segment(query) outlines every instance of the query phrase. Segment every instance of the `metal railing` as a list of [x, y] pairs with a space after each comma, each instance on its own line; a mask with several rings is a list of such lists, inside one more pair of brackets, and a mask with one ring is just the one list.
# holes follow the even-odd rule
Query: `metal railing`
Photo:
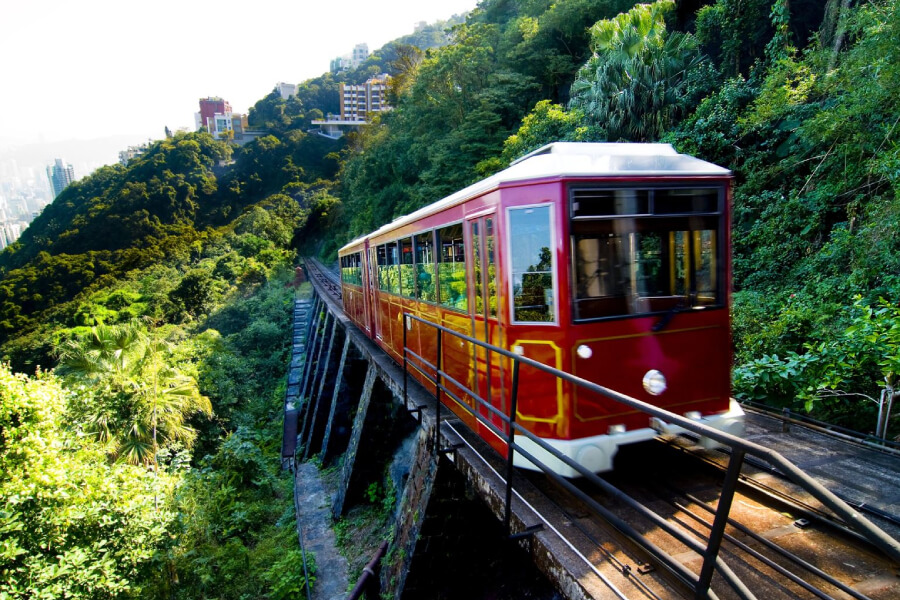
[[878, 450], [896, 453], [900, 452], [900, 442], [892, 440], [812, 418], [804, 413], [795, 411], [788, 408], [778, 408], [751, 400], [741, 400], [741, 405], [748, 407], [777, 420], [781, 420], [785, 432], [790, 424], [797, 424], [818, 432], [836, 437]]
[[[823, 486], [777, 452], [535, 361], [411, 314], [403, 312], [403, 400], [408, 407], [408, 378], [410, 366], [435, 387], [436, 397], [435, 451], [440, 451], [439, 444], [442, 396], [446, 395], [507, 444], [506, 471], [505, 525], [510, 533], [514, 458], [516, 454], [529, 461], [617, 529], [640, 545], [671, 573], [694, 591], [696, 599], [717, 598], [709, 586], [716, 570], [740, 598], [750, 600], [756, 597], [718, 555], [745, 455], [755, 456], [778, 468], [790, 479], [835, 513], [840, 519], [900, 565], [900, 543], [881, 530]], [[568, 457], [517, 423], [516, 416], [519, 391], [519, 373], [521, 364], [529, 366], [695, 434], [709, 438], [732, 449], [710, 533], [705, 546], [655, 513]], [[457, 381], [443, 369], [443, 340], [445, 333], [509, 359], [512, 366], [511, 396], [508, 415], [482, 398], [478, 393]], [[696, 575], [628, 524], [613, 514], [563, 476], [552, 470], [516, 441], [519, 435], [572, 469], [615, 499], [627, 505], [674, 538], [704, 558], [700, 572]], [[409, 349], [407, 335], [414, 321], [437, 330], [435, 363]], [[474, 401], [475, 406], [468, 406], [447, 384], [463, 392]], [[499, 427], [485, 414], [496, 416], [504, 426]]]

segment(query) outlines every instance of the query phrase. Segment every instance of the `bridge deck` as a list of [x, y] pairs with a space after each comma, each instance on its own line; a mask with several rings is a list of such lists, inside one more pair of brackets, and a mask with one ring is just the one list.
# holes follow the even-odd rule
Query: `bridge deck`
[[[886, 454], [793, 424], [788, 431], [782, 431], [782, 422], [776, 418], [753, 414], [748, 417], [747, 439], [775, 450], [850, 503], [873, 506], [890, 515], [900, 514], [900, 461], [897, 454]], [[581, 553], [568, 539], [567, 531], [572, 525], [572, 516], [563, 514], [541, 501], [539, 494], [532, 494], [529, 484], [517, 490], [512, 506], [512, 530], [518, 533], [533, 525], [544, 525], [543, 529], [530, 538], [532, 557], [544, 573], [549, 574], [566, 598], [630, 597], [644, 593], [633, 587], [639, 577], [644, 578], [644, 591], [650, 589], [660, 598], [681, 596], [682, 589], [666, 589], [666, 581], [657, 578], [654, 571], [636, 578], [635, 571], [619, 572], [609, 562], [593, 556], [593, 549], [610, 544], [594, 539], [591, 547]], [[500, 468], [490, 466], [500, 457], [480, 447], [483, 443], [457, 424], [456, 419], [445, 411], [437, 419], [434, 400], [419, 386], [410, 381], [409, 406], [421, 406], [426, 409], [419, 413], [424, 439], [432, 437], [424, 432], [437, 430], [440, 449], [453, 449], [447, 455], [498, 518], [502, 518], [505, 487]], [[341, 310], [340, 301], [323, 294], [321, 300], [338, 324], [346, 329], [347, 338], [361, 353], [397, 400], [402, 400], [402, 369], [381, 352], [370, 339], [349, 323]], [[893, 597], [899, 587], [895, 568], [878, 570], [884, 577], [861, 584], [873, 598]], [[768, 475], [756, 465], [744, 464], [743, 473], [796, 497], [796, 489], [775, 475]], [[397, 540], [410, 536], [410, 550], [414, 549], [417, 525], [405, 529], [401, 523]], [[894, 539], [900, 534], [897, 525], [869, 516]]]

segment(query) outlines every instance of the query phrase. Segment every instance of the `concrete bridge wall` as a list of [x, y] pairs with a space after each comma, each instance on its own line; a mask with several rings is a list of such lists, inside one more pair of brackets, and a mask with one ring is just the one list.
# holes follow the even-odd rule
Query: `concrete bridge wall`
[[[294, 359], [291, 363], [285, 405], [285, 437], [282, 450], [283, 464], [298, 473], [305, 462], [341, 467], [338, 488], [331, 499], [331, 518], [338, 519], [362, 499], [369, 486], [389, 476], [395, 498], [390, 548], [381, 564], [378, 587], [381, 598], [424, 597], [435, 552], [429, 553], [445, 535], [434, 522], [453, 523], [453, 504], [435, 496], [435, 489], [448, 490], [445, 480], [464, 482], [463, 496], [471, 496], [494, 518], [496, 538], [504, 540], [494, 551], [525, 562], [531, 578], [526, 582], [521, 575], [509, 576], [535, 593], [528, 598], [579, 598], [600, 597], [580, 582], [588, 572], [587, 567], [571, 569], [578, 561], [552, 536], [543, 531], [508, 543], [503, 526], [505, 511], [505, 481], [458, 434], [461, 423], [444, 408], [438, 424], [434, 398], [410, 378], [407, 397], [404, 401], [402, 370], [352, 324], [332, 300], [316, 295], [312, 301], [298, 302], [295, 312]], [[524, 531], [540, 521], [527, 505], [514, 502], [511, 518], [512, 533]], [[449, 529], [460, 531], [467, 530], [461, 523]]]

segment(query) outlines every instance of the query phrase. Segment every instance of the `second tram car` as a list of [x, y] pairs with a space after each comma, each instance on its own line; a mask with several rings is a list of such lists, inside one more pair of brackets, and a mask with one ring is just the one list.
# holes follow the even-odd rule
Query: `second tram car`
[[[404, 311], [732, 434], [743, 433], [743, 412], [730, 397], [730, 227], [731, 173], [726, 169], [677, 152], [668, 144], [595, 143], [554, 143], [523, 157], [504, 170], [347, 244], [339, 252], [345, 310], [354, 323], [395, 359], [402, 362]], [[610, 470], [619, 445], [651, 439], [665, 423], [649, 424], [647, 415], [531, 368], [521, 369], [517, 421], [563, 453], [595, 473]], [[445, 372], [505, 413], [509, 410], [511, 375], [508, 360], [462, 340], [445, 335], [441, 356]], [[436, 331], [411, 319], [406, 323], [408, 348], [423, 356], [435, 353]], [[446, 404], [493, 446], [503, 452], [507, 444], [444, 394]], [[570, 467], [543, 452], [547, 464], [565, 476], [576, 475]], [[472, 407], [471, 398], [461, 390], [456, 395]]]

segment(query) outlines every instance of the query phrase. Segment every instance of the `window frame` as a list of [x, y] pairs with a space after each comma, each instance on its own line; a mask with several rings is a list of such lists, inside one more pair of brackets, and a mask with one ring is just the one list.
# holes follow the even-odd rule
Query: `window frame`
[[[436, 304], [444, 309], [464, 314], [470, 314], [469, 299], [469, 262], [467, 248], [467, 241], [466, 230], [463, 219], [442, 224], [432, 229], [433, 233], [435, 265], [435, 274], [437, 279], [436, 294]], [[443, 260], [437, 260], [443, 258], [443, 247], [441, 244], [440, 231], [454, 226], [458, 226], [460, 230], [461, 242], [460, 246], [463, 253], [463, 269], [465, 274], [463, 280], [466, 286], [464, 297], [466, 305], [463, 309], [447, 304], [442, 301], [444, 283], [442, 280], [440, 272], [440, 265], [445, 264], [456, 264], [456, 260], [454, 263], [444, 263]]]
[[[379, 292], [400, 297], [400, 277], [398, 240], [395, 239], [378, 244], [374, 246], [376, 250], [376, 272], [378, 279], [376, 286]], [[396, 267], [397, 283], [396, 291], [390, 287], [382, 287], [382, 280], [381, 269], [385, 267], [389, 268]], [[384, 247], [384, 264], [380, 263], [381, 256], [379, 251]], [[390, 261], [394, 258], [398, 259], [395, 263]], [[393, 246], [394, 251], [392, 254], [390, 246]], [[390, 277], [387, 282], [390, 284]]]
[[[570, 306], [572, 324], [582, 324], [619, 319], [649, 317], [665, 314], [672, 309], [633, 313], [626, 313], [578, 319], [578, 289], [576, 236], [574, 222], [603, 221], [612, 222], [624, 219], [647, 221], [661, 221], [677, 219], [716, 218], [715, 251], [716, 268], [713, 274], [716, 287], [716, 303], [700, 307], [704, 310], [722, 309], [728, 305], [727, 266], [729, 255], [726, 245], [728, 221], [727, 214], [728, 183], [720, 181], [670, 181], [657, 183], [644, 181], [631, 184], [618, 182], [608, 185], [593, 183], [578, 183], [569, 185], [566, 189], [569, 248]], [[716, 211], [676, 212], [655, 213], [655, 198], [650, 194], [646, 213], [632, 213], [610, 215], [575, 217], [575, 193], [579, 190], [643, 190], [650, 191], [684, 189], [711, 190], [716, 192]], [[690, 235], [705, 229], [687, 229]]]
[[430, 236], [432, 261], [430, 263], [434, 270], [432, 274], [434, 281], [434, 295], [438, 298], [438, 287], [437, 264], [435, 260], [436, 255], [435, 250], [435, 228], [428, 228], [414, 233], [409, 236], [412, 240], [413, 246], [413, 265], [416, 278], [413, 300], [431, 305], [438, 305], [436, 301], [422, 299], [418, 279], [419, 274], [417, 268], [421, 263], [417, 260], [418, 250], [417, 238], [426, 234]]
[[[415, 255], [414, 236], [408, 235], [397, 239], [396, 242], [398, 250], [399, 282], [399, 295], [404, 298], [409, 299], [416, 299], [416, 290]], [[406, 294], [404, 290], [404, 268], [406, 265], [412, 269], [412, 289], [411, 294]], [[404, 242], [409, 242], [410, 262], [405, 264], [404, 260]]]
[[[506, 241], [504, 245], [505, 259], [504, 264], [506, 268], [508, 283], [507, 289], [509, 296], [508, 305], [511, 325], [547, 326], [554, 327], [560, 326], [560, 308], [557, 245], [558, 245], [557, 217], [554, 210], [555, 205], [551, 199], [538, 202], [505, 207], [505, 235]], [[553, 317], [552, 321], [522, 321], [516, 319], [514, 288], [515, 272], [513, 268], [512, 227], [511, 212], [525, 209], [544, 208], [548, 209], [549, 215], [548, 224], [550, 236], [551, 268], [551, 287], [554, 292]]]

